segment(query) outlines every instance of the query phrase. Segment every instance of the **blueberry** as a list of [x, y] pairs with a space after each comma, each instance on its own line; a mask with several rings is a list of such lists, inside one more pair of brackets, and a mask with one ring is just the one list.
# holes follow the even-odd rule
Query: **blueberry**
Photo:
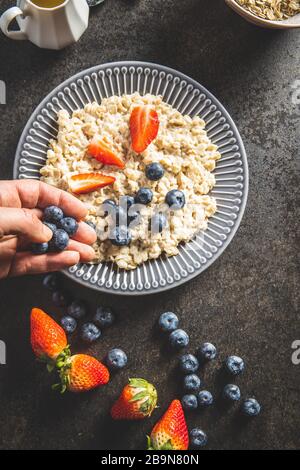
[[153, 181], [157, 181], [163, 177], [164, 173], [164, 169], [161, 164], [155, 162], [146, 166], [146, 170], [145, 172], [148, 179]]
[[200, 379], [197, 375], [193, 374], [191, 374], [184, 377], [184, 389], [188, 392], [193, 392], [195, 393], [200, 391], [201, 384], [201, 380]]
[[226, 366], [229, 373], [235, 376], [239, 375], [244, 371], [245, 365], [243, 359], [237, 356], [229, 356], [226, 360]]
[[48, 222], [43, 222], [43, 224], [47, 226], [53, 233], [57, 230], [57, 226], [55, 224]]
[[112, 214], [115, 209], [116, 211], [117, 205], [115, 201], [111, 199], [106, 199], [108, 200], [103, 201], [102, 206], [103, 211], [105, 216], [109, 215], [107, 214]]
[[179, 349], [188, 346], [189, 342], [189, 337], [187, 333], [183, 330], [179, 329], [177, 329], [171, 333], [170, 336], [170, 343], [172, 347]]
[[208, 440], [207, 436], [205, 432], [198, 428], [195, 428], [190, 431], [190, 443], [192, 448], [195, 449], [203, 447], [207, 445]]
[[243, 403], [242, 408], [242, 412], [247, 416], [251, 417], [255, 417], [259, 415], [261, 411], [261, 406], [256, 399], [252, 398], [247, 398]]
[[181, 355], [179, 364], [181, 371], [187, 374], [195, 373], [198, 369], [199, 368], [199, 364], [198, 360], [194, 355], [190, 354], [186, 354], [182, 356]]
[[51, 290], [52, 291], [56, 290], [58, 287], [58, 283], [57, 276], [54, 274], [49, 274], [45, 276], [43, 280], [43, 286], [47, 289]]
[[115, 348], [111, 350], [107, 353], [106, 359], [106, 363], [109, 368], [115, 370], [124, 368], [127, 364], [128, 359], [127, 358], [127, 354], [126, 356], [125, 352], [120, 349]]
[[241, 393], [240, 389], [237, 385], [231, 384], [227, 384], [229, 385], [226, 385], [223, 391], [223, 398], [229, 401], [239, 401], [241, 398]]
[[64, 251], [67, 247], [69, 243], [69, 236], [63, 229], [59, 229], [54, 232], [53, 237], [49, 245], [51, 250], [54, 251]]
[[79, 225], [78, 224], [78, 223], [74, 218], [70, 217], [65, 217], [67, 218], [63, 218], [60, 222], [60, 227], [70, 236], [74, 236], [78, 230]]
[[111, 326], [114, 322], [115, 318], [114, 314], [111, 308], [109, 307], [98, 307], [96, 311], [96, 313], [93, 319], [96, 325], [103, 328]]
[[73, 334], [75, 331], [77, 327], [77, 322], [74, 317], [69, 316], [65, 316], [61, 318], [61, 324], [63, 328], [67, 334]]
[[167, 225], [167, 220], [166, 216], [162, 213], [157, 213], [155, 214], [154, 214], [150, 221], [149, 226], [149, 231], [150, 229], [152, 233], [161, 233], [163, 230]]
[[183, 192], [179, 190], [175, 189], [170, 191], [169, 191], [166, 196], [165, 200], [169, 207], [174, 211], [182, 209], [185, 205], [185, 196]]
[[64, 215], [63, 210], [56, 206], [49, 206], [45, 208], [43, 216], [44, 221], [56, 224], [60, 222], [64, 217]]
[[37, 255], [41, 255], [47, 253], [49, 248], [49, 244], [47, 243], [32, 243], [31, 246], [31, 250], [33, 254]]
[[87, 220], [84, 222], [92, 228], [92, 229], [96, 231], [96, 226], [92, 221], [88, 220]]
[[150, 204], [153, 198], [153, 193], [151, 189], [147, 188], [140, 188], [136, 195], [135, 200], [136, 203], [145, 205]]
[[87, 306], [85, 302], [81, 300], [74, 300], [68, 307], [67, 311], [69, 315], [73, 317], [78, 320], [79, 320], [85, 317], [87, 313]]
[[194, 410], [198, 408], [198, 403], [197, 398], [196, 396], [192, 394], [187, 394], [189, 395], [184, 395], [182, 399], [181, 400], [182, 407], [186, 410]]
[[111, 231], [110, 236], [111, 243], [116, 246], [127, 246], [131, 243], [132, 238], [131, 234], [128, 228], [124, 226], [117, 226]]
[[55, 305], [60, 307], [64, 307], [68, 305], [69, 301], [69, 297], [68, 294], [64, 293], [63, 291], [57, 290], [58, 291], [54, 291], [52, 295], [52, 300]]
[[127, 196], [122, 196], [120, 199], [119, 205], [127, 210], [129, 210], [135, 203], [135, 198], [133, 196], [125, 195]]
[[199, 406], [208, 406], [212, 405], [214, 400], [212, 395], [209, 391], [203, 390], [198, 393], [198, 400]]
[[215, 346], [213, 344], [209, 343], [204, 343], [197, 351], [197, 356], [200, 361], [209, 361], [215, 359], [217, 355], [217, 351]]
[[81, 338], [84, 342], [88, 343], [92, 343], [99, 339], [101, 335], [101, 332], [99, 328], [94, 324], [89, 322], [82, 325], [81, 332]]
[[160, 330], [164, 332], [171, 332], [177, 329], [179, 324], [179, 320], [176, 314], [172, 312], [166, 312], [160, 315], [159, 322], [158, 322]]

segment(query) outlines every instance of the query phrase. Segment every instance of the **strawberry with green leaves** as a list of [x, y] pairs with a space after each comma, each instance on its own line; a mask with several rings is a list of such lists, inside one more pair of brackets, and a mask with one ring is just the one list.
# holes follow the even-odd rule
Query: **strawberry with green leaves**
[[155, 426], [152, 431], [150, 437], [148, 437], [148, 450], [188, 450], [189, 442], [189, 436], [184, 414], [181, 404], [179, 400], [174, 400], [171, 404], [166, 412], [160, 420]]
[[66, 391], [77, 393], [90, 391], [100, 386], [108, 383], [110, 377], [108, 369], [100, 362], [95, 358], [91, 356], [83, 354], [77, 354], [57, 363], [58, 366], [61, 383], [53, 386], [53, 390], [60, 390], [62, 394]]
[[150, 416], [156, 407], [157, 403], [157, 392], [154, 386], [145, 380], [140, 378], [129, 379], [129, 383], [124, 388], [121, 395], [117, 401], [113, 406], [111, 410], [111, 415], [114, 420], [136, 420], [143, 419]]
[[82, 354], [72, 356], [67, 342], [67, 338], [64, 330], [48, 315], [40, 309], [34, 308], [31, 312], [31, 342], [32, 348], [36, 356], [39, 360], [47, 363], [47, 367], [50, 373], [53, 369], [57, 369], [61, 380], [61, 384], [53, 386], [54, 390], [59, 388], [63, 393], [67, 390], [73, 392], [81, 392], [88, 391], [100, 386], [108, 383], [110, 377], [108, 369], [94, 357]]

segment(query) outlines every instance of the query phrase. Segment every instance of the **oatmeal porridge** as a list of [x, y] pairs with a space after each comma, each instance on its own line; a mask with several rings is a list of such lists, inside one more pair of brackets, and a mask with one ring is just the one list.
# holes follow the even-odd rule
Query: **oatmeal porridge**
[[[45, 166], [41, 170], [42, 181], [73, 193], [85, 203], [89, 212], [88, 221], [95, 226], [98, 236], [95, 247], [96, 255], [95, 263], [106, 261], [114, 262], [118, 267], [129, 270], [150, 259], [158, 258], [163, 253], [169, 256], [177, 255], [180, 242], [189, 242], [199, 230], [206, 230], [208, 220], [216, 211], [216, 201], [209, 193], [216, 183], [213, 173], [217, 160], [221, 157], [217, 147], [210, 141], [205, 129], [205, 123], [201, 118], [185, 116], [164, 102], [161, 97], [150, 95], [141, 96], [136, 93], [132, 95], [114, 96], [103, 100], [101, 104], [93, 103], [73, 112], [71, 117], [65, 109], [58, 113], [58, 139], [51, 141]], [[126, 215], [126, 223], [121, 221]]]

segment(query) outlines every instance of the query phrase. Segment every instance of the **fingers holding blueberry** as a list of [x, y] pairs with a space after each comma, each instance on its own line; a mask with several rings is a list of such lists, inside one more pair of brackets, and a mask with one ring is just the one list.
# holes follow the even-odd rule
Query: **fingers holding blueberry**
[[84, 224], [80, 223], [73, 217], [66, 216], [61, 208], [54, 205], [45, 208], [43, 214], [43, 223], [52, 231], [52, 239], [47, 243], [36, 243], [32, 244], [31, 249], [32, 253], [36, 255], [40, 255], [48, 253], [59, 253], [68, 249], [71, 251], [76, 251], [80, 253], [81, 259], [83, 261], [90, 261], [93, 259], [94, 255], [92, 248], [79, 245], [72, 242], [71, 238], [77, 238], [77, 241], [83, 244], [92, 244], [95, 240], [95, 234]]

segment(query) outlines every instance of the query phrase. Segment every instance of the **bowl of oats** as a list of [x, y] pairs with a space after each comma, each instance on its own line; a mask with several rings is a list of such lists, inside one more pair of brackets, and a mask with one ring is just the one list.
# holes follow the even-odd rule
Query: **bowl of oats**
[[23, 132], [16, 152], [14, 178], [39, 179], [73, 194], [85, 204], [88, 210], [86, 222], [96, 229], [95, 260], [90, 264], [78, 264], [65, 272], [68, 276], [80, 283], [101, 291], [130, 295], [145, 294], [166, 290], [186, 282], [202, 272], [216, 260], [234, 237], [243, 215], [248, 194], [248, 171], [246, 155], [242, 140], [232, 119], [217, 99], [198, 83], [181, 73], [163, 66], [141, 62], [121, 62], [96, 66], [69, 79], [47, 96], [34, 112]]
[[232, 8], [239, 15], [249, 22], [262, 27], [272, 29], [287, 29], [300, 28], [300, 0], [225, 0], [228, 6]]

